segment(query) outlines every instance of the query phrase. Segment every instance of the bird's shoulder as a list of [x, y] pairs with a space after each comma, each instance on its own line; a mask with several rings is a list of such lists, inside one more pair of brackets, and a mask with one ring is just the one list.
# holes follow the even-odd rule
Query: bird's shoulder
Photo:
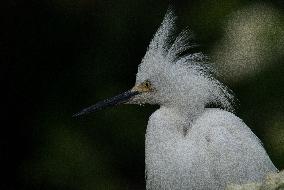
[[[238, 117], [232, 113], [219, 109], [210, 108], [206, 110], [196, 121], [189, 133], [189, 137], [191, 137], [195, 143], [199, 145], [199, 150], [203, 150], [203, 152], [213, 158], [217, 158], [226, 162], [232, 164], [233, 168], [241, 162], [243, 166], [243, 171], [250, 169], [256, 172], [259, 172], [259, 176], [260, 175], [269, 171], [277, 171], [277, 170], [269, 158], [261, 142], [258, 138], [244, 122]], [[218, 165], [218, 162], [216, 166], [220, 167], [223, 172], [223, 165]]]
[[261, 147], [261, 142], [257, 137], [245, 123], [238, 117], [232, 113], [221, 109], [214, 108], [210, 108], [205, 111], [199, 118], [197, 118], [192, 127], [192, 132], [196, 133], [203, 136], [213, 139], [215, 139], [216, 143], [243, 144], [251, 143], [257, 146]]
[[210, 108], [205, 110], [205, 112], [199, 116], [193, 124], [192, 128], [196, 129], [199, 133], [210, 134], [216, 136], [222, 136], [225, 138], [253, 138], [253, 139], [258, 141], [257, 137], [256, 137], [247, 125], [238, 117], [234, 114], [230, 112], [221, 109], [215, 108]]
[[234, 114], [230, 112], [217, 108], [207, 108], [200, 116], [196, 118], [195, 123], [195, 125], [210, 126], [210, 127], [227, 126], [231, 126], [238, 125], [236, 126], [245, 125], [245, 123], [238, 117]]

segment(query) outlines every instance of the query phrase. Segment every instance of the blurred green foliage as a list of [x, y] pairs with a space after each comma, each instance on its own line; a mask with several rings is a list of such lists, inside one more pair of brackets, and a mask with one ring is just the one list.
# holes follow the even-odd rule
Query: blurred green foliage
[[[6, 7], [4, 36], [1, 46], [2, 61], [7, 64], [7, 75], [10, 79], [8, 83], [13, 114], [8, 117], [11, 125], [2, 139], [5, 146], [4, 156], [7, 172], [1, 189], [145, 189], [144, 174], [144, 138], [148, 117], [157, 107], [147, 105], [143, 107], [131, 105], [124, 105], [111, 109], [104, 110], [83, 119], [77, 120], [71, 117], [73, 113], [102, 99], [109, 97], [132, 87], [135, 81], [135, 74], [149, 42], [160, 23], [168, 6], [168, 1], [132, 0], [109, 1], [95, 0], [33, 0], [24, 2], [10, 1]], [[263, 142], [272, 160], [279, 169], [284, 169], [284, 128], [283, 124], [284, 102], [283, 55], [263, 71], [238, 83], [229, 83], [240, 102], [237, 113], [252, 129]], [[196, 35], [196, 40], [202, 45], [201, 50], [209, 54], [224, 35], [224, 27], [229, 16], [236, 11], [255, 3], [264, 2], [283, 13], [283, 2], [275, 0], [268, 1], [222, 0], [214, 1], [207, 0], [203, 1], [173, 1], [178, 15], [180, 28], [189, 27]]]

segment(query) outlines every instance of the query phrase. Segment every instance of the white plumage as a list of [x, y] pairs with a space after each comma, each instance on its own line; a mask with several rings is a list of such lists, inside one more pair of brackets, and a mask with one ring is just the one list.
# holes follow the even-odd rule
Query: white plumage
[[[232, 113], [218, 109], [205, 109], [197, 118], [193, 123], [189, 124], [189, 119], [173, 108], [162, 107], [151, 115], [147, 128], [146, 139], [146, 177], [147, 189], [151, 190], [158, 189], [178, 190], [189, 189], [224, 189], [227, 184], [241, 184], [251, 182], [261, 182], [269, 172], [276, 172], [277, 170], [266, 153], [259, 140], [247, 126], [242, 121]], [[186, 135], [183, 134], [183, 127], [189, 128]]]
[[[148, 190], [201, 189], [224, 189], [226, 185], [231, 183], [238, 184], [261, 181], [268, 173], [277, 171], [258, 139], [242, 120], [229, 111], [233, 111], [232, 101], [233, 97], [228, 89], [212, 76], [212, 69], [206, 65], [207, 58], [201, 53], [197, 53], [179, 57], [180, 53], [192, 46], [188, 43], [192, 34], [184, 31], [175, 39], [172, 35], [176, 18], [169, 9], [161, 25], [150, 44], [147, 52], [138, 70], [136, 86], [146, 80], [150, 81], [155, 91], [138, 95], [133, 99], [131, 103], [144, 103], [159, 104], [161, 107], [151, 115], [147, 126], [145, 150], [146, 154], [145, 160], [146, 164], [146, 186]], [[219, 103], [223, 109], [206, 108], [206, 104]]]
[[[150, 44], [145, 56], [139, 66], [135, 86], [131, 90], [107, 100], [103, 101], [83, 110], [73, 116], [78, 116], [120, 103], [151, 104], [157, 104], [161, 107], [151, 115], [147, 127], [145, 148], [146, 176], [146, 190], [186, 190], [223, 189], [230, 183], [238, 184], [262, 181], [269, 172], [276, 172], [277, 168], [273, 164], [258, 139], [242, 120], [233, 114], [233, 97], [229, 89], [213, 77], [214, 70], [208, 66], [206, 57], [201, 53], [188, 54], [181, 56], [184, 51], [195, 45], [189, 43], [192, 38], [192, 34], [185, 30], [176, 37], [173, 36], [176, 16], [169, 9], [161, 25]], [[205, 108], [209, 104], [218, 104], [222, 108]]]

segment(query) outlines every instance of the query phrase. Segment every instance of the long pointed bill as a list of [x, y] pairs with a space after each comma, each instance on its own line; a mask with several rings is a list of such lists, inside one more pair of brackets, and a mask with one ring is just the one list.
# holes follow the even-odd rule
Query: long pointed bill
[[73, 115], [72, 117], [77, 117], [91, 113], [95, 112], [99, 110], [101, 110], [105, 108], [114, 106], [120, 104], [125, 103], [129, 100], [134, 96], [140, 93], [137, 91], [129, 90], [125, 92], [111, 98], [101, 101], [97, 103], [96, 104], [84, 109], [81, 111]]

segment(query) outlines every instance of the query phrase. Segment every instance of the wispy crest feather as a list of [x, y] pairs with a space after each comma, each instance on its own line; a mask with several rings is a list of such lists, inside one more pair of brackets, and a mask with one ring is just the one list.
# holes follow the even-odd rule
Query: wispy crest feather
[[[200, 52], [182, 55], [185, 52], [189, 49], [196, 47], [196, 43], [192, 43], [194, 35], [188, 29], [181, 31], [175, 38], [174, 34], [176, 27], [175, 22], [177, 18], [174, 14], [173, 10], [169, 7], [161, 25], [154, 36], [150, 43], [147, 51], [138, 69], [137, 78], [137, 84], [154, 76], [165, 77], [160, 81], [175, 81], [177, 86], [183, 86], [179, 89], [172, 89], [172, 91], [177, 90], [181, 93], [187, 94], [187, 96], [191, 96], [196, 102], [189, 101], [186, 96], [182, 98], [186, 100], [181, 102], [183, 104], [187, 101], [190, 105], [197, 104], [201, 105], [201, 103], [206, 104], [216, 103], [228, 111], [233, 111], [233, 96], [228, 88], [216, 79], [214, 77], [215, 70], [208, 64], [209, 61], [207, 56]], [[169, 87], [168, 83], [163, 85]], [[184, 69], [180, 69], [181, 66]]]

